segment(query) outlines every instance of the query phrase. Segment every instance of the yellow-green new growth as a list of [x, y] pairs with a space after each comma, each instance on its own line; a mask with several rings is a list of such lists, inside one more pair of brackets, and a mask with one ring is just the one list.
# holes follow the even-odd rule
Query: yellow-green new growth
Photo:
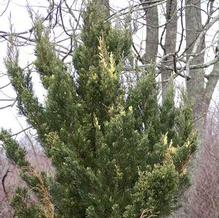
[[108, 54], [105, 41], [102, 35], [99, 39], [99, 44], [98, 48], [99, 52], [100, 64], [101, 68], [108, 78], [112, 80], [116, 80], [117, 78], [116, 74], [116, 70], [115, 61], [112, 53], [111, 51], [110, 55]]

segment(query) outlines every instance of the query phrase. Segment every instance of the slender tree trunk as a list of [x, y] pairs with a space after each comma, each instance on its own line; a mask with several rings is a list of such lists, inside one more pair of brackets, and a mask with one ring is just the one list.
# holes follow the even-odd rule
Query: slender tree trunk
[[[202, 135], [203, 126], [205, 118], [205, 110], [206, 106], [203, 104], [204, 96], [204, 69], [192, 69], [194, 70], [189, 70], [190, 78], [187, 82], [187, 89], [188, 95], [193, 105], [194, 117], [196, 122], [196, 126], [199, 131], [200, 135]], [[187, 56], [187, 60], [188, 60], [192, 52], [195, 41], [203, 29], [201, 15], [201, 0], [185, 0], [185, 10], [186, 32], [186, 38]], [[204, 63], [204, 54], [199, 54], [205, 46], [204, 36], [199, 46], [196, 53], [200, 55], [198, 55], [193, 58], [191, 64], [199, 64]]]
[[213, 94], [218, 81], [219, 73], [219, 62], [217, 62], [214, 66], [213, 70], [209, 76], [208, 77], [208, 81], [206, 85], [205, 98], [205, 103], [207, 110], [209, 106], [211, 101], [212, 97]]
[[144, 62], [147, 64], [155, 63], [156, 61], [157, 54], [158, 50], [158, 27], [158, 11], [157, 6], [152, 7], [148, 8], [148, 6], [150, 3], [150, 1], [146, 0], [140, 0], [142, 4], [142, 6], [145, 12], [146, 25], [146, 52], [144, 56]]
[[[167, 55], [171, 53], [175, 53], [176, 46], [177, 32], [177, 0], [167, 0], [166, 7], [166, 34], [164, 46], [164, 55]], [[162, 81], [162, 100], [164, 100], [165, 99], [168, 83], [171, 76], [172, 70], [162, 69], [161, 79]], [[174, 68], [174, 64], [175, 58], [174, 60], [174, 55], [171, 55], [164, 59], [163, 64], [166, 66], [170, 66], [173, 68]]]

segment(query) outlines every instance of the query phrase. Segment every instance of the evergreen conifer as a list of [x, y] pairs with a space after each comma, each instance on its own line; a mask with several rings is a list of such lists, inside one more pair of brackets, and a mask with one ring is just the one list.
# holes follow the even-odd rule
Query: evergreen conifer
[[[196, 140], [192, 122], [192, 111], [186, 103], [182, 102], [180, 107], [176, 108], [174, 104], [173, 88], [171, 86], [163, 106], [157, 104], [158, 88], [153, 71], [146, 73], [134, 87], [130, 89], [126, 98], [120, 82], [121, 68], [124, 58], [129, 54], [131, 41], [127, 30], [119, 30], [112, 27], [106, 19], [107, 12], [105, 8], [96, 1], [90, 1], [84, 14], [84, 24], [81, 36], [82, 43], [74, 53], [73, 62], [78, 75], [76, 80], [72, 78], [55, 51], [54, 46], [49, 40], [49, 36], [38, 21], [36, 31], [36, 57], [35, 66], [47, 94], [45, 105], [40, 104], [32, 89], [30, 73], [18, 66], [18, 55], [13, 55], [13, 46], [9, 50], [9, 55], [6, 62], [9, 77], [18, 97], [18, 106], [20, 113], [26, 116], [27, 120], [37, 131], [39, 140], [44, 149], [47, 156], [51, 159], [56, 172], [53, 178], [36, 171], [25, 158], [25, 152], [11, 136], [9, 131], [1, 130], [0, 139], [3, 143], [8, 158], [16, 163], [21, 170], [21, 175], [28, 187], [18, 189], [12, 204], [15, 210], [15, 217], [47, 217], [78, 218], [87, 217], [92, 218], [105, 217], [122, 218], [140, 217], [143, 212], [146, 217], [152, 215], [160, 216], [169, 214], [176, 204], [176, 199], [180, 191], [185, 184], [187, 174], [186, 170], [189, 159], [195, 150]], [[37, 204], [30, 201], [33, 196], [38, 199]], [[32, 194], [27, 190], [31, 189]]]

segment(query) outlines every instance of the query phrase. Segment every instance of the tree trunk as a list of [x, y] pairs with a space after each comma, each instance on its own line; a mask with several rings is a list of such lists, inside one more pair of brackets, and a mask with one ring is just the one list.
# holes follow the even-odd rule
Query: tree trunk
[[[203, 105], [204, 95], [204, 69], [193, 69], [189, 71], [190, 79], [187, 80], [187, 90], [188, 96], [193, 105], [194, 117], [197, 129], [199, 130], [200, 135], [202, 135], [203, 126], [205, 117], [205, 105]], [[185, 10], [186, 32], [186, 36], [187, 58], [187, 62], [193, 50], [194, 43], [197, 38], [203, 29], [201, 15], [201, 0], [185, 0]], [[192, 65], [204, 63], [204, 52], [194, 57], [191, 63]], [[205, 45], [204, 36], [201, 42], [198, 47], [196, 54], [200, 53], [202, 49], [204, 49]]]
[[[176, 46], [177, 32], [177, 0], [167, 0], [166, 7], [166, 34], [164, 48], [164, 55], [173, 54], [175, 53]], [[168, 83], [171, 76], [172, 71], [170, 70], [165, 69], [161, 67], [162, 71], [161, 77], [162, 85], [162, 100], [164, 100], [165, 99]], [[163, 63], [165, 66], [169, 66], [173, 68], [174, 68], [174, 60], [173, 55], [171, 55], [164, 59]]]
[[157, 54], [158, 50], [158, 12], [157, 6], [152, 7], [148, 8], [148, 6], [150, 3], [150, 1], [146, 0], [141, 0], [142, 6], [145, 12], [146, 25], [146, 52], [144, 56], [144, 62], [147, 64], [155, 63], [156, 61]]

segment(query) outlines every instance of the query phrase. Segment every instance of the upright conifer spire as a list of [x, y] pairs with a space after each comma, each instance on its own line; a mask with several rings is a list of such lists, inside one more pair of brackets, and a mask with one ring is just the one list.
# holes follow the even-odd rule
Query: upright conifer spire
[[[196, 140], [191, 119], [192, 112], [186, 104], [182, 104], [179, 108], [175, 108], [172, 89], [163, 106], [159, 106], [157, 99], [158, 92], [155, 77], [153, 72], [146, 75], [127, 93], [127, 101], [124, 96], [120, 80], [121, 72], [119, 67], [130, 50], [130, 40], [126, 35], [126, 31], [115, 29], [105, 19], [108, 12], [96, 1], [90, 1], [84, 14], [84, 25], [81, 36], [82, 44], [75, 52], [73, 59], [74, 66], [78, 74], [77, 81], [73, 80], [56, 53], [54, 47], [40, 25], [36, 33], [37, 40], [35, 65], [44, 86], [48, 92], [44, 106], [40, 105], [31, 88], [29, 75], [19, 67], [17, 59], [12, 61], [8, 58], [6, 64], [11, 81], [19, 100], [19, 110], [26, 116], [28, 121], [37, 131], [39, 139], [47, 155], [51, 159], [56, 171], [54, 178], [50, 178], [42, 173], [33, 175], [30, 165], [25, 158], [25, 152], [16, 141], [11, 138], [9, 132], [3, 130], [0, 134], [0, 139], [4, 144], [7, 156], [17, 164], [21, 171], [28, 188], [34, 192], [39, 204], [35, 204], [30, 201], [31, 197], [26, 189], [19, 189], [14, 199], [15, 216], [22, 218], [26, 216], [31, 217], [46, 217], [50, 216], [68, 218], [97, 217], [139, 217], [144, 211], [145, 217], [154, 215], [161, 216], [168, 215], [175, 206], [175, 201], [187, 175], [186, 171], [187, 163], [195, 149]], [[45, 204], [45, 199], [50, 200], [49, 204]], [[43, 196], [41, 190], [45, 191]]]

